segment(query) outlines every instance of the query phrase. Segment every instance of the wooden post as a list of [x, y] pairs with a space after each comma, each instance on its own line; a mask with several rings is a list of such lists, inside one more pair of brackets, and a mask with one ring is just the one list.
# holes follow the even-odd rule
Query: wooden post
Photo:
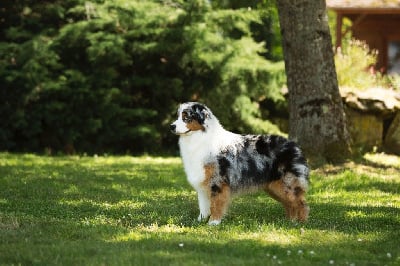
[[336, 15], [336, 42], [335, 46], [336, 50], [340, 47], [341, 47], [342, 43], [342, 28], [343, 18], [342, 14], [337, 12]]

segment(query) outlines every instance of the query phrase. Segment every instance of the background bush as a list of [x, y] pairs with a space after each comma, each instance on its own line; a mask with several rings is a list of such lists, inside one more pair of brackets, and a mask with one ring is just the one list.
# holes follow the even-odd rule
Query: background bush
[[342, 48], [338, 49], [335, 55], [335, 60], [339, 86], [362, 90], [374, 87], [388, 87], [390, 83], [388, 78], [383, 76], [379, 71], [375, 71], [373, 68], [377, 61], [377, 51], [368, 49], [370, 48], [364, 42], [353, 39], [345, 42]]
[[47, 1], [7, 0], [3, 2], [0, 38], [0, 96], [2, 103], [0, 107], [0, 150], [18, 151], [79, 152], [107, 152], [118, 153], [168, 150], [176, 148], [176, 138], [168, 132], [168, 125], [174, 118], [178, 102], [198, 100], [209, 104], [228, 129], [239, 131], [251, 130], [263, 133], [268, 132], [279, 133], [279, 129], [265, 119], [268, 112], [260, 112], [259, 103], [265, 100], [282, 101], [280, 89], [285, 81], [283, 62], [273, 62], [282, 59], [275, 8], [267, 3], [233, 1], [217, 3], [199, 0], [185, 1], [181, 0], [147, 1], [132, 0], [96, 1], [71, 0]]

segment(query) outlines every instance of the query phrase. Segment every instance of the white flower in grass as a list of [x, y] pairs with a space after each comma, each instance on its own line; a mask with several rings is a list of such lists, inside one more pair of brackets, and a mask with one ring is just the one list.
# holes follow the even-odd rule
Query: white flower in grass
[[179, 247], [183, 247], [184, 245], [184, 243], [179, 243]]
[[392, 257], [391, 253], [388, 252], [386, 255], [389, 259], [390, 258]]
[[315, 255], [315, 252], [314, 251], [310, 251], [309, 254], [311, 255]]
[[287, 250], [287, 254], [288, 256], [291, 255], [291, 251], [289, 250]]
[[303, 250], [298, 250], [298, 254], [301, 255], [303, 254]]
[[275, 254], [272, 258], [275, 260], [276, 258], [277, 260], [277, 256]]
[[332, 265], [335, 263], [334, 260], [329, 260], [329, 264]]

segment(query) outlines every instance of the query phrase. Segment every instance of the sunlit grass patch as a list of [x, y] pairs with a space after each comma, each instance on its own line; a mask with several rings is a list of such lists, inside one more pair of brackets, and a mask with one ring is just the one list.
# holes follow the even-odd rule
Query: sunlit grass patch
[[327, 166], [312, 171], [308, 200], [311, 210], [309, 221], [303, 224], [288, 221], [280, 204], [261, 192], [252, 195], [235, 198], [227, 215], [220, 226], [211, 227], [196, 220], [198, 214], [196, 194], [187, 183], [179, 158], [112, 156], [92, 156], [50, 157], [24, 154], [18, 155], [0, 152], [0, 264], [135, 265], [297, 265], [400, 265], [400, 232], [400, 176], [394, 172], [399, 166], [395, 159], [387, 160], [382, 164], [372, 154], [360, 163], [349, 163], [339, 166]]
[[388, 167], [400, 167], [400, 157], [393, 155], [382, 153], [368, 153], [364, 155], [364, 157], [365, 159], [376, 164], [379, 164]]

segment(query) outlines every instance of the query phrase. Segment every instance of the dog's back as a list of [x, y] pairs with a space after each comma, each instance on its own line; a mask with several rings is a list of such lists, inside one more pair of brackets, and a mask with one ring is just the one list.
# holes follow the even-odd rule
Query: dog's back
[[306, 189], [308, 182], [308, 178], [309, 170], [305, 159], [297, 145], [293, 142], [279, 136], [272, 135], [268, 136], [258, 135], [246, 135], [241, 137], [241, 141], [228, 146], [224, 149], [215, 157], [218, 164], [219, 172], [230, 186], [233, 191], [239, 191], [247, 188], [264, 186], [268, 182], [276, 181], [282, 178], [285, 174], [290, 173], [296, 176], [301, 180], [302, 188]]

